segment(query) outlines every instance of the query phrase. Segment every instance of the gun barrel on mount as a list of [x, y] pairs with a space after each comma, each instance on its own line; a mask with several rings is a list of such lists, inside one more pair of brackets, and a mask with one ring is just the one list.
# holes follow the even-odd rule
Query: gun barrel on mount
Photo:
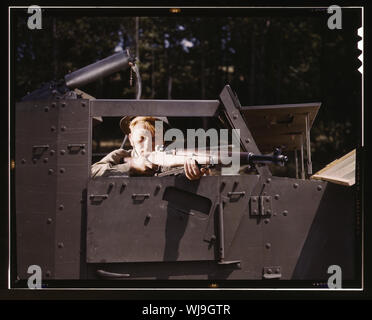
[[128, 55], [124, 50], [115, 54], [94, 63], [77, 70], [68, 74], [64, 77], [66, 85], [69, 89], [73, 89], [81, 87], [87, 84], [114, 73], [126, 69], [130, 66], [129, 62], [134, 63], [136, 59]]

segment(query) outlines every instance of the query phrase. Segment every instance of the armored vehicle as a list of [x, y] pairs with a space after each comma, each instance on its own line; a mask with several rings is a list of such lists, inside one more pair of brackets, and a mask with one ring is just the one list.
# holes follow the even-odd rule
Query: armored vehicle
[[[63, 81], [50, 83], [27, 96], [15, 105], [15, 153], [14, 182], [15, 200], [11, 217], [13, 234], [12, 243], [14, 263], [13, 276], [19, 283], [30, 277], [27, 272], [30, 265], [39, 265], [43, 273], [43, 280], [93, 280], [184, 279], [217, 281], [224, 280], [258, 280], [264, 284], [275, 280], [276, 286], [280, 286], [281, 280], [300, 280], [326, 283], [330, 275], [326, 270], [333, 265], [341, 267], [343, 284], [360, 278], [360, 218], [355, 209], [355, 187], [322, 180], [309, 179], [312, 173], [310, 131], [321, 102], [284, 105], [256, 106], [242, 106], [230, 86], [226, 85], [215, 100], [185, 100], [95, 99], [73, 89], [129, 66], [135, 62], [126, 52], [120, 52], [106, 59], [67, 75]], [[213, 123], [223, 123], [225, 128], [240, 130], [240, 150], [257, 155], [270, 153], [277, 146], [286, 154], [299, 151], [301, 157], [296, 162], [296, 178], [273, 175], [275, 165], [253, 163], [249, 174], [203, 176], [200, 180], [190, 181], [182, 174], [146, 177], [136, 176], [91, 177], [92, 153], [92, 134], [96, 118], [142, 115], [167, 117], [175, 123], [182, 123], [182, 119], [208, 118]]]

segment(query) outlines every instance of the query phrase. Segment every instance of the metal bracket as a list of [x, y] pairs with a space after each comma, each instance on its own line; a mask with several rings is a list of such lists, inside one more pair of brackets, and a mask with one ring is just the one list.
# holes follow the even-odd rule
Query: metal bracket
[[263, 278], [266, 279], [280, 279], [282, 275], [281, 272], [281, 267], [279, 266], [272, 266], [268, 267], [264, 267], [263, 270]]
[[150, 197], [150, 194], [148, 193], [144, 194], [132, 194], [132, 198], [135, 200], [144, 200]]
[[108, 194], [92, 194], [88, 197], [93, 201], [101, 201], [108, 198]]
[[219, 257], [218, 264], [221, 265], [236, 265], [240, 268], [240, 260], [228, 261], [225, 260], [225, 250], [224, 241], [225, 243], [224, 234], [224, 222], [223, 201], [220, 201], [218, 205], [218, 228], [219, 248]]
[[266, 216], [271, 215], [272, 211], [272, 197], [270, 196], [251, 196], [250, 199], [250, 215], [253, 216]]

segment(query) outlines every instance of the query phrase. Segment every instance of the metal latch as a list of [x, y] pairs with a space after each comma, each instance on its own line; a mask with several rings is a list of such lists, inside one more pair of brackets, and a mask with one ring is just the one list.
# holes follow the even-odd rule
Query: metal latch
[[281, 267], [279, 266], [271, 266], [269, 267], [264, 267], [263, 270], [263, 278], [266, 279], [277, 279], [281, 278], [282, 274], [281, 273]]
[[251, 196], [250, 199], [250, 215], [255, 216], [264, 216], [271, 215], [272, 213], [272, 197], [270, 196]]

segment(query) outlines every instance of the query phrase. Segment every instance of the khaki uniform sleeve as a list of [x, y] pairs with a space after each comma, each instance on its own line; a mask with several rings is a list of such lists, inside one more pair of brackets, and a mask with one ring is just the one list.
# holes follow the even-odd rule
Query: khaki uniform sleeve
[[122, 149], [118, 149], [113, 151], [103, 158], [98, 162], [94, 163], [91, 167], [91, 175], [93, 179], [100, 176], [119, 175], [126, 173], [130, 174], [129, 173], [130, 167], [128, 163], [120, 163], [121, 160], [126, 157], [131, 157], [131, 151], [126, 150]]

